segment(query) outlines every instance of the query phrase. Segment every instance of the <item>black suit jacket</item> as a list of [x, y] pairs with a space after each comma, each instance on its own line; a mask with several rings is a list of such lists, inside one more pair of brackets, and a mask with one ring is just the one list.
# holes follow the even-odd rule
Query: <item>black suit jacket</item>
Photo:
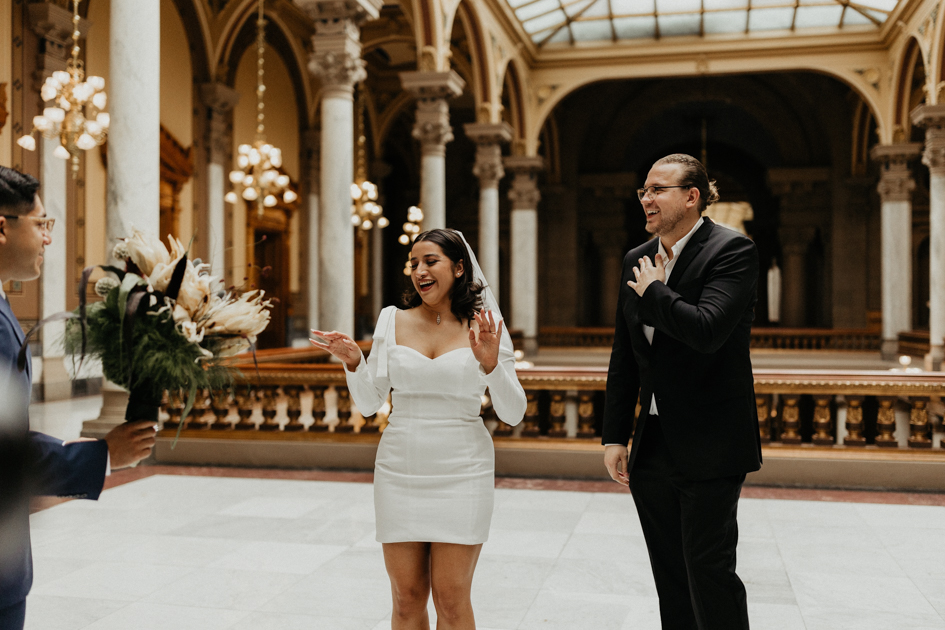
[[29, 406], [31, 387], [31, 362], [28, 357], [25, 370], [18, 371], [16, 360], [24, 335], [7, 301], [0, 296], [0, 609], [25, 600], [32, 583], [32, 566], [29, 531], [29, 500], [32, 495], [53, 495], [97, 499], [103, 487], [107, 458], [107, 444], [102, 440], [63, 445], [61, 440], [29, 430]]
[[[761, 468], [761, 448], [749, 350], [759, 265], [756, 247], [749, 238], [706, 219], [680, 253], [667, 283], [653, 282], [640, 297], [626, 282], [634, 278], [632, 270], [644, 255], [655, 261], [659, 243], [655, 238], [627, 253], [623, 265], [614, 341], [608, 375], [603, 430], [603, 444], [627, 444], [633, 433], [635, 405], [639, 394], [642, 414], [634, 435], [639, 436], [650, 407], [651, 396], [655, 396], [662, 430], [678, 472], [693, 481], [741, 474]], [[634, 438], [628, 468], [631, 472], [640, 441]], [[652, 344], [645, 339], [643, 324], [655, 327]]]

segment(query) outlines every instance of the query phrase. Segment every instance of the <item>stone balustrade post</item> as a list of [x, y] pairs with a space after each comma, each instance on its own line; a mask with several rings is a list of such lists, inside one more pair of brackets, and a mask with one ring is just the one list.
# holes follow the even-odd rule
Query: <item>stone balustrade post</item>
[[511, 156], [504, 159], [504, 168], [515, 175], [508, 195], [512, 202], [511, 229], [511, 326], [523, 332], [526, 355], [534, 355], [538, 348], [538, 204], [541, 197], [538, 187], [538, 174], [543, 168], [542, 157]]
[[466, 135], [476, 143], [476, 160], [472, 171], [480, 181], [478, 259], [485, 276], [497, 300], [500, 299], [500, 261], [499, 256], [500, 242], [499, 197], [498, 189], [500, 181], [505, 173], [502, 163], [502, 145], [512, 141], [512, 127], [506, 123], [480, 123], [466, 124], [464, 128]]
[[446, 144], [454, 138], [449, 122], [449, 110], [448, 99], [461, 95], [466, 83], [454, 70], [440, 72], [413, 71], [400, 73], [402, 87], [417, 99], [416, 121], [411, 135], [421, 142], [421, 181], [420, 206], [424, 214], [424, 230], [447, 227], [445, 201], [446, 196], [445, 165]]
[[378, 18], [382, 0], [294, 0], [314, 22], [313, 48], [308, 68], [321, 82], [321, 122], [320, 219], [318, 250], [319, 262], [319, 328], [355, 333], [354, 236], [351, 223], [351, 205], [350, 188], [354, 175], [354, 115], [353, 86], [366, 77], [365, 64], [361, 57], [360, 24]]
[[930, 313], [929, 317], [930, 337], [930, 351], [925, 360], [927, 370], [941, 370], [945, 352], [945, 105], [923, 105], [916, 108], [911, 114], [913, 124], [926, 128], [926, 138], [922, 161], [929, 169], [930, 175], [929, 223], [930, 237]]

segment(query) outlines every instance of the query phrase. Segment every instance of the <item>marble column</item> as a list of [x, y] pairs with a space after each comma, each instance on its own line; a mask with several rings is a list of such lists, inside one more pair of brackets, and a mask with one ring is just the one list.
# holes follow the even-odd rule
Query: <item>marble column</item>
[[[111, 264], [115, 264], [111, 251], [117, 239], [130, 235], [133, 227], [155, 237], [160, 236], [160, 7], [159, 0], [112, 0], [110, 11], [110, 85], [105, 87], [109, 97], [108, 108], [111, 120], [107, 148], [106, 250]], [[103, 403], [99, 418], [83, 422], [82, 437], [101, 438], [112, 428], [123, 421], [128, 394], [125, 390], [106, 380], [102, 385]]]
[[880, 164], [881, 172], [879, 184], [877, 188], [881, 198], [882, 310], [882, 345], [881, 352], [884, 359], [895, 359], [898, 354], [898, 336], [900, 332], [909, 331], [912, 327], [911, 301], [912, 297], [911, 243], [912, 239], [912, 191], [916, 188], [909, 162], [919, 155], [922, 147], [921, 143], [903, 143], [887, 145], [877, 145], [872, 149], [871, 157]]
[[925, 359], [925, 368], [932, 370], [941, 370], [945, 352], [945, 105], [924, 105], [916, 108], [910, 115], [915, 125], [926, 128], [926, 140], [922, 161], [930, 170], [929, 226], [930, 234], [930, 313], [929, 317], [930, 337], [930, 352]]
[[354, 115], [353, 86], [366, 77], [365, 63], [361, 58], [360, 24], [378, 17], [383, 0], [295, 0], [314, 21], [315, 33], [312, 37], [313, 50], [310, 57], [309, 70], [321, 82], [321, 153], [319, 216], [319, 328], [355, 334], [354, 236], [351, 221], [351, 204], [350, 187], [354, 177]]
[[807, 305], [805, 297], [806, 256], [815, 232], [812, 228], [784, 227], [779, 230], [783, 260], [782, 265], [783, 288], [781, 310], [781, 324], [786, 327], [802, 327], [806, 325], [806, 313]]
[[440, 72], [402, 72], [400, 77], [403, 88], [417, 99], [416, 121], [411, 135], [421, 142], [421, 181], [420, 206], [424, 214], [424, 230], [447, 227], [445, 202], [446, 196], [446, 183], [445, 160], [446, 144], [454, 138], [449, 123], [449, 112], [448, 99], [461, 95], [466, 83], [454, 70]]
[[499, 252], [500, 246], [499, 195], [498, 188], [499, 182], [505, 174], [502, 164], [502, 145], [511, 141], [513, 128], [506, 123], [480, 123], [466, 124], [464, 128], [466, 135], [476, 143], [476, 160], [472, 171], [480, 181], [479, 216], [478, 260], [488, 283], [499, 300], [500, 262]]
[[207, 214], [204, 227], [207, 238], [208, 261], [211, 265], [212, 273], [223, 278], [226, 270], [225, 254], [227, 235], [226, 210], [224, 197], [230, 185], [227, 176], [226, 167], [232, 155], [232, 143], [230, 117], [232, 111], [239, 99], [239, 92], [219, 81], [202, 85], [200, 91], [202, 102], [206, 106], [208, 119], [206, 143], [207, 151]]
[[308, 214], [307, 281], [307, 303], [308, 307], [307, 324], [308, 329], [319, 329], [320, 299], [320, 262], [318, 253], [320, 246], [320, 179], [321, 167], [320, 163], [321, 141], [321, 133], [317, 130], [311, 130], [306, 133], [304, 138], [308, 156], [305, 191], [307, 191], [306, 204]]
[[154, 236], [160, 236], [159, 200], [160, 196], [160, 0], [112, 0], [110, 20], [110, 84], [107, 88], [111, 121], [107, 146], [108, 158], [107, 181], [107, 251], [111, 259], [111, 249], [118, 238], [130, 235], [134, 227]]
[[504, 159], [504, 168], [515, 175], [508, 195], [512, 202], [511, 223], [511, 312], [504, 314], [511, 319], [509, 326], [522, 331], [524, 339], [526, 355], [534, 355], [538, 348], [538, 207], [540, 199], [537, 178], [543, 167], [542, 157], [511, 156]]
[[[69, 190], [70, 163], [54, 156], [53, 152], [60, 144], [59, 139], [44, 139], [40, 141], [41, 195], [47, 216], [55, 219], [60, 227], [52, 234], [52, 243], [45, 248], [41, 289], [42, 318], [66, 310], [68, 293], [75, 288], [69, 281], [70, 271], [67, 259], [67, 201]], [[72, 12], [54, 4], [35, 3], [28, 6], [30, 24], [41, 40], [34, 86], [37, 91], [53, 72], [67, 70], [67, 59], [71, 54], [73, 19]], [[72, 390], [71, 378], [65, 367], [64, 356], [61, 340], [64, 334], [64, 322], [50, 322], [41, 331], [42, 353], [34, 382], [43, 400], [49, 401], [70, 398]], [[80, 18], [78, 29], [82, 38], [87, 34], [90, 23]]]

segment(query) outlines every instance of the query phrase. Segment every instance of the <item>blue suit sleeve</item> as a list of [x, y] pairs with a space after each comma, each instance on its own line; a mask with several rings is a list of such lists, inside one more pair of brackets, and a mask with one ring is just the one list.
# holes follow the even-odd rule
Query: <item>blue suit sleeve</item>
[[32, 494], [61, 496], [97, 500], [102, 490], [104, 483], [108, 450], [104, 440], [81, 442], [64, 445], [61, 440], [38, 432], [30, 432], [27, 468], [30, 487]]

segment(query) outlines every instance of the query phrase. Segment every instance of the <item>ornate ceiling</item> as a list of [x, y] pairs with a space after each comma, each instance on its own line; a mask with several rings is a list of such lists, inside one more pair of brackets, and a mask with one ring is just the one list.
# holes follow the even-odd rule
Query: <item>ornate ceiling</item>
[[644, 41], [670, 37], [686, 36], [781, 35], [787, 33], [854, 31], [879, 29], [901, 0], [506, 0], [534, 43], [540, 47], [559, 45], [567, 46], [585, 42], [591, 43]]

